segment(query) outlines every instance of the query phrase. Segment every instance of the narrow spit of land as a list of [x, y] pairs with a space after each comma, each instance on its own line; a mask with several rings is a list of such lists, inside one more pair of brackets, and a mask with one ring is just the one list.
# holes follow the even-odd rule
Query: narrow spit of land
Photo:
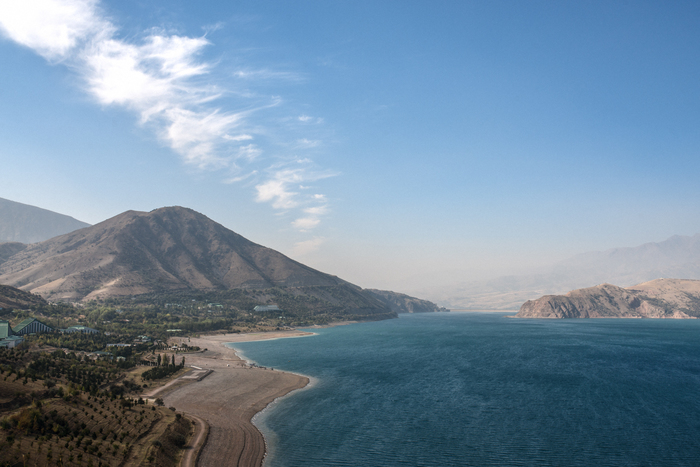
[[265, 441], [262, 434], [251, 422], [253, 416], [274, 400], [308, 384], [308, 378], [300, 375], [275, 370], [251, 367], [238, 357], [233, 349], [226, 347], [225, 343], [305, 336], [313, 333], [297, 331], [283, 331], [251, 334], [231, 334], [206, 336], [191, 339], [189, 345], [209, 349], [201, 353], [186, 355], [187, 365], [212, 370], [203, 380], [184, 385], [174, 385], [158, 393], [167, 406], [174, 406], [177, 410], [204, 419], [209, 427], [208, 437], [196, 463], [200, 466], [235, 466], [244, 467], [261, 466], [265, 453]]

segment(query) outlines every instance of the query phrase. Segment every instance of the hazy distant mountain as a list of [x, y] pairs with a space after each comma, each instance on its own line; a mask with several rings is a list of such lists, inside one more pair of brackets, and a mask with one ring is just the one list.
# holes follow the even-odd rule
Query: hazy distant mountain
[[393, 311], [400, 313], [414, 313], [437, 312], [448, 312], [448, 309], [439, 306], [429, 301], [420, 299], [404, 294], [388, 291], [372, 289], [364, 289], [390, 308]]
[[79, 221], [71, 217], [36, 207], [0, 198], [0, 243], [7, 242], [35, 243], [89, 226], [89, 224]]
[[338, 278], [318, 271], [292, 260], [278, 252], [251, 242], [203, 215], [183, 207], [169, 207], [147, 212], [128, 211], [96, 225], [25, 247], [0, 264], [0, 282], [39, 294], [50, 300], [83, 300], [103, 297], [128, 296], [160, 292], [222, 290], [241, 288], [263, 289], [278, 286], [288, 287], [290, 293], [310, 296], [333, 305], [347, 308], [353, 314], [396, 317], [386, 306], [360, 288]]
[[546, 294], [561, 294], [571, 290], [603, 283], [619, 284], [624, 287], [664, 277], [681, 277], [689, 279], [700, 279], [700, 233], [693, 236], [674, 236], [662, 242], [645, 244], [636, 247], [618, 248], [597, 252], [584, 253], [558, 263], [544, 272], [537, 274], [500, 277], [492, 280], [467, 282], [424, 290], [421, 295], [441, 305], [454, 308], [518, 309], [523, 302], [534, 299]]
[[526, 318], [694, 318], [700, 317], [700, 280], [657, 279], [631, 287], [623, 288], [608, 284], [604, 284], [582, 289], [574, 290], [564, 295], [547, 295], [535, 300], [529, 300], [522, 305], [515, 317]]

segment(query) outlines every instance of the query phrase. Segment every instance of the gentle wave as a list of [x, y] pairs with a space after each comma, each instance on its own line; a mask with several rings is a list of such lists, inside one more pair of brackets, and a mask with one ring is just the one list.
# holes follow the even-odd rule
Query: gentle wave
[[280, 400], [258, 417], [267, 439], [274, 439], [265, 467], [328, 466], [573, 466], [700, 465], [700, 325], [689, 321], [619, 320], [542, 321], [505, 319], [502, 315], [460, 313], [403, 316], [395, 320], [322, 329], [311, 339], [236, 344], [263, 365], [309, 375], [317, 379], [313, 387]]

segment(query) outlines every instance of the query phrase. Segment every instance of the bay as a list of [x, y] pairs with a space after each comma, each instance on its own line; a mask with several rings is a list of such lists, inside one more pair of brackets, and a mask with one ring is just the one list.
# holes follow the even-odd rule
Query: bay
[[301, 338], [235, 344], [235, 348], [260, 365], [305, 374], [313, 380], [309, 387], [278, 400], [254, 419], [268, 441], [267, 467], [323, 466], [629, 466], [700, 465], [700, 320], [524, 320], [507, 318], [505, 313], [442, 313], [438, 314], [402, 315], [399, 319], [312, 330], [318, 335]]

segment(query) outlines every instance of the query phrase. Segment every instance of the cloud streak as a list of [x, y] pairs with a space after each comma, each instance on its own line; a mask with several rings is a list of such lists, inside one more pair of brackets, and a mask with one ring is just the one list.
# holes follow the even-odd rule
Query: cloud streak
[[[259, 110], [281, 105], [278, 97], [268, 97], [239, 109], [222, 108], [218, 103], [234, 92], [219, 85], [213, 75], [215, 65], [201, 59], [204, 50], [214, 45], [204, 37], [190, 37], [152, 30], [140, 39], [126, 40], [119, 37], [119, 30], [101, 10], [97, 0], [24, 0], [20, 2], [0, 2], [0, 32], [13, 41], [36, 52], [53, 64], [62, 63], [76, 72], [85, 84], [85, 90], [101, 105], [125, 108], [137, 115], [140, 124], [150, 129], [186, 163], [202, 170], [224, 170], [228, 175], [227, 184], [255, 178], [255, 200], [271, 204], [274, 209], [285, 211], [298, 209], [302, 215], [291, 223], [297, 230], [308, 231], [320, 223], [321, 211], [308, 212], [304, 209], [327, 209], [326, 202], [306, 193], [303, 185], [334, 175], [329, 172], [314, 170], [310, 161], [276, 162], [267, 158], [255, 137], [268, 129], [251, 124], [251, 115]], [[263, 69], [244, 68], [233, 74], [234, 78], [299, 81], [303, 79], [301, 74]], [[288, 146], [300, 150], [315, 148], [322, 142], [296, 136]], [[298, 121], [307, 122], [312, 118], [303, 116]], [[238, 92], [239, 96], [251, 95], [251, 92]]]
[[311, 167], [312, 161], [305, 159], [299, 159], [286, 164], [279, 164], [270, 172], [268, 180], [255, 186], [257, 193], [257, 201], [271, 203], [274, 208], [281, 210], [287, 210], [298, 209], [303, 214], [292, 222], [293, 227], [303, 232], [310, 231], [319, 225], [322, 217], [328, 213], [329, 209], [325, 195], [315, 193], [311, 194], [306, 193], [312, 188], [302, 184], [308, 182], [313, 182], [338, 175], [332, 172], [315, 170]]

